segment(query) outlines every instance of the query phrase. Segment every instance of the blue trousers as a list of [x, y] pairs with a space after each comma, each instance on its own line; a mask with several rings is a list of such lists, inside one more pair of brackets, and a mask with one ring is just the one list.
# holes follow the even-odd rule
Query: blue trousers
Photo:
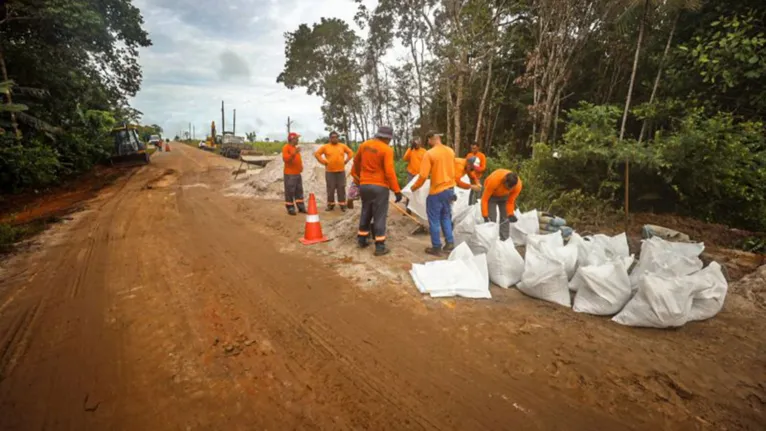
[[441, 241], [440, 234], [443, 233], [447, 243], [454, 243], [451, 207], [452, 200], [455, 195], [454, 190], [451, 188], [440, 193], [433, 195], [429, 195], [426, 201], [426, 210], [428, 218], [431, 240], [433, 248], [441, 248]]

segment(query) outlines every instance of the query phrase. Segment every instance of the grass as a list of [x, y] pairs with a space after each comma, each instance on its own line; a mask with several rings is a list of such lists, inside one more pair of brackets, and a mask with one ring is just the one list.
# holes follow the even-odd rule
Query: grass
[[16, 244], [23, 240], [38, 234], [46, 229], [49, 222], [52, 222], [56, 220], [40, 220], [29, 223], [15, 226], [4, 223], [0, 223], [0, 253], [7, 253], [13, 251]]

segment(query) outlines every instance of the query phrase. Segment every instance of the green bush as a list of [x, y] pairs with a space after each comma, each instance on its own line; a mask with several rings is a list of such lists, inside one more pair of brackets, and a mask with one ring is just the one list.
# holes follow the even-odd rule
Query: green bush
[[56, 181], [60, 166], [57, 151], [36, 141], [24, 144], [7, 135], [0, 138], [0, 184], [2, 191], [11, 192], [16, 192], [31, 186], [44, 186]]

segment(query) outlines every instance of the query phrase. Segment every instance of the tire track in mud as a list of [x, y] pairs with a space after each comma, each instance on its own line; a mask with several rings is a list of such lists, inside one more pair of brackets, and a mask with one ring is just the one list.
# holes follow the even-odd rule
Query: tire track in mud
[[20, 313], [4, 336], [0, 341], [0, 382], [12, 373], [15, 367], [28, 348], [32, 332], [33, 327], [39, 315], [42, 302], [42, 299]]

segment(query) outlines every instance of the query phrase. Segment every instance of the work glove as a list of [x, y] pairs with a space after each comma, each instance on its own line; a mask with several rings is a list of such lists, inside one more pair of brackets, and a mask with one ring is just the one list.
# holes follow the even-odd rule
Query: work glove
[[508, 221], [511, 223], [516, 223], [518, 220], [516, 216], [512, 214], [508, 216]]
[[402, 201], [403, 197], [402, 193], [400, 192], [395, 193], [395, 195], [396, 198], [395, 203], [398, 203]]
[[483, 218], [485, 223], [486, 223], [490, 222], [490, 218], [489, 217], [485, 217]]

